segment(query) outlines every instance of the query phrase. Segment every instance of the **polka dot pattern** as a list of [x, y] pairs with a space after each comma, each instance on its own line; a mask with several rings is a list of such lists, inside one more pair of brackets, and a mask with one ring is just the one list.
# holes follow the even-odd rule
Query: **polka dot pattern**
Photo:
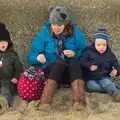
[[[24, 76], [24, 72], [28, 71], [27, 70], [26, 68], [23, 73], [21, 75], [18, 82], [18, 87], [17, 85], [19, 95], [21, 99], [26, 100], [36, 100], [40, 99], [41, 96], [43, 91], [45, 80], [46, 82], [46, 78], [42, 76], [43, 77], [40, 77], [36, 76], [35, 78], [31, 80], [27, 77]], [[42, 69], [37, 69], [36, 72], [38, 73], [42, 72]]]

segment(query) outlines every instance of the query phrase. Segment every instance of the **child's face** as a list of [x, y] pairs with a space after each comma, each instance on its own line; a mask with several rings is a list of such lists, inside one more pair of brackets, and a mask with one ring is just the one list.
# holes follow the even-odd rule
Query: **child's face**
[[100, 53], [104, 53], [106, 51], [107, 47], [107, 41], [103, 39], [100, 38], [96, 38], [95, 41], [95, 46], [96, 50]]
[[3, 52], [6, 50], [8, 46], [8, 42], [3, 40], [4, 41], [0, 41], [0, 51], [4, 51]]
[[58, 35], [62, 33], [64, 31], [65, 25], [52, 24], [51, 23], [51, 28], [54, 33], [54, 34]]

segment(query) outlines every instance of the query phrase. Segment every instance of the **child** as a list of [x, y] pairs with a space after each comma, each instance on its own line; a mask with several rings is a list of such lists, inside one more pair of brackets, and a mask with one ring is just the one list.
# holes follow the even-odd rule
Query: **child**
[[20, 75], [22, 69], [21, 64], [20, 62], [17, 54], [14, 50], [12, 41], [11, 41], [9, 33], [7, 29], [6, 29], [4, 24], [0, 23], [0, 108], [4, 109], [6, 106], [6, 108], [11, 105], [12, 101], [12, 97], [16, 91], [17, 90], [16, 87], [17, 81]]
[[115, 101], [120, 101], [120, 90], [116, 88], [115, 84], [113, 83], [111, 78], [110, 77], [110, 73], [111, 73], [115, 76], [119, 75], [120, 71], [120, 67], [116, 57], [113, 53], [109, 47], [108, 43], [109, 41], [109, 37], [106, 29], [98, 29], [93, 35], [93, 37], [94, 41], [92, 45], [87, 48], [86, 49], [83, 53], [80, 59], [80, 62], [83, 67], [83, 72], [85, 80], [87, 80], [87, 83], [86, 83], [88, 91], [91, 92], [107, 92], [117, 100]]

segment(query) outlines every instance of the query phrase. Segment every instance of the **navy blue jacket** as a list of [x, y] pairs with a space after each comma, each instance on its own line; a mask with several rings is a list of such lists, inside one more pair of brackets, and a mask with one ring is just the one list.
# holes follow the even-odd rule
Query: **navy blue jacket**
[[[103, 78], [104, 77], [110, 77], [110, 75], [109, 75], [112, 70], [112, 66], [113, 67], [118, 70], [118, 75], [120, 72], [120, 66], [118, 62], [116, 57], [110, 49], [109, 46], [107, 49], [105, 53], [101, 54], [98, 52], [97, 51], [94, 46], [95, 45], [90, 45], [92, 46], [87, 47], [83, 52], [80, 58], [80, 62], [83, 69], [83, 75], [85, 80], [99, 80]], [[94, 71], [90, 71], [91, 64], [92, 66], [93, 64], [97, 66], [98, 68]]]

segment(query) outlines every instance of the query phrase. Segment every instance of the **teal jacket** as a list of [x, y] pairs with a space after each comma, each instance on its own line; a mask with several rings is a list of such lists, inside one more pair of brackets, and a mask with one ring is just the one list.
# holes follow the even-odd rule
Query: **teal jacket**
[[[54, 39], [49, 31], [50, 23], [49, 19], [45, 24], [43, 28], [36, 36], [32, 41], [32, 43], [30, 51], [27, 57], [27, 60], [29, 64], [37, 67], [46, 68], [47, 64], [51, 63], [56, 61], [56, 44], [55, 39]], [[64, 45], [66, 49], [75, 51], [75, 56], [71, 58], [76, 59], [78, 59], [80, 57], [81, 53], [82, 52], [85, 47], [86, 49], [86, 39], [83, 34], [78, 28], [76, 24], [75, 23], [73, 28], [74, 30], [74, 35], [72, 37], [68, 37], [66, 41], [65, 40]], [[37, 56], [40, 54], [44, 54], [44, 55], [46, 58], [46, 62], [44, 64], [40, 63], [37, 59]]]

